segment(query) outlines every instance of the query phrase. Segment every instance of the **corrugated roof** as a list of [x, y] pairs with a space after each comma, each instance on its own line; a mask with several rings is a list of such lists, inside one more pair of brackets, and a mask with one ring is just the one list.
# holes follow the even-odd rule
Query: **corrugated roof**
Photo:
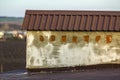
[[49, 10], [51, 11], [41, 10], [27, 10], [25, 16], [24, 21], [22, 27], [22, 28], [26, 30], [49, 30], [47, 31], [51, 30], [56, 31], [54, 30], [61, 31], [120, 31], [120, 11], [60, 11], [54, 10], [56, 11]]

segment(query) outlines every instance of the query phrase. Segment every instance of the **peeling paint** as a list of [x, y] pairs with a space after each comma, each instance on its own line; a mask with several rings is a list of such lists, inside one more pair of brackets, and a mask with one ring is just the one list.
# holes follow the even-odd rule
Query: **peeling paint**
[[[120, 63], [120, 38], [119, 40], [120, 33], [118, 32], [76, 32], [58, 31], [28, 31], [27, 34], [27, 55], [26, 62], [27, 60], [26, 67], [29, 68], [42, 68], [59, 67], [77, 66], [88, 65], [90, 65], [106, 63], [111, 63], [113, 62]], [[49, 41], [51, 35], [55, 35], [55, 41]], [[107, 34], [108, 35], [112, 36], [112, 39], [110, 38], [109, 44], [106, 39]], [[40, 41], [39, 37], [41, 34], [44, 38], [44, 42]], [[64, 42], [61, 41], [63, 35], [67, 36], [66, 37], [66, 41]], [[73, 36], [77, 37], [77, 41], [73, 41]], [[83, 38], [88, 35], [87, 39]]]

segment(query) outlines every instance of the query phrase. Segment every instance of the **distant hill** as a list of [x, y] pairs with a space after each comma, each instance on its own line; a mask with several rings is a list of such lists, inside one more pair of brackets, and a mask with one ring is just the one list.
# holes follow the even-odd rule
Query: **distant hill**
[[6, 30], [4, 31], [8, 30], [6, 31], [16, 30], [20, 30], [23, 22], [23, 17], [12, 17], [0, 16], [0, 31], [3, 30], [1, 31]]
[[12, 22], [10, 21], [14, 22], [19, 21], [19, 22], [23, 22], [23, 17], [12, 17], [0, 16], [0, 22]]

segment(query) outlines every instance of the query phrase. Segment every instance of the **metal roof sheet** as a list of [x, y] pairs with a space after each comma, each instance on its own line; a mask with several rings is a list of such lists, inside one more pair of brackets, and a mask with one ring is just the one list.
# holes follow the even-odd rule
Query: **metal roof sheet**
[[56, 31], [120, 31], [120, 11], [69, 11], [53, 10], [27, 10], [25, 14], [24, 22], [23, 23], [22, 28], [26, 30], [40, 30], [51, 31], [49, 30]]

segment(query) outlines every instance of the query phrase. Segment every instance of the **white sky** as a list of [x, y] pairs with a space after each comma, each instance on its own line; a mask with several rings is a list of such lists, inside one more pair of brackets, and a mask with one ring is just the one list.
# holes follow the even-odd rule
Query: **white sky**
[[24, 17], [25, 11], [27, 9], [32, 10], [30, 9], [35, 10], [98, 10], [96, 11], [101, 10], [105, 10], [109, 11], [113, 10], [116, 11], [120, 11], [120, 0], [0, 0], [0, 16], [11, 16], [20, 17]]

